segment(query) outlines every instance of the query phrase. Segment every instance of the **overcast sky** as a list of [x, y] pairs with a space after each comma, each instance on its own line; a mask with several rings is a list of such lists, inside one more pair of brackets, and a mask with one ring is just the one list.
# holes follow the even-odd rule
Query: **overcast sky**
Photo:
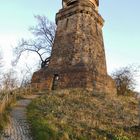
[[[100, 7], [99, 9], [101, 14], [105, 20], [105, 24], [103, 28], [105, 48], [106, 50], [106, 54], [108, 70], [110, 72], [117, 68], [131, 64], [135, 64], [140, 65], [140, 8], [140, 0], [100, 0]], [[34, 15], [43, 15], [47, 16], [50, 20], [55, 21], [55, 14], [61, 7], [61, 0], [2, 0], [0, 4], [0, 47], [2, 48], [5, 55], [5, 61], [8, 63], [11, 57], [11, 46], [14, 46], [20, 38], [25, 37], [23, 38], [28, 38], [30, 35], [28, 31], [29, 26], [35, 25]], [[140, 92], [140, 79], [137, 88]]]

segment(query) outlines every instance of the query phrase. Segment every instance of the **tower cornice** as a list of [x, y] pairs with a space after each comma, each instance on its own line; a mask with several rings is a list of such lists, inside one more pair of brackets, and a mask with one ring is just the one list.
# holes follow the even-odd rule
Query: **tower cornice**
[[88, 14], [89, 15], [95, 17], [95, 19], [99, 25], [103, 26], [104, 24], [104, 20], [100, 14], [95, 10], [93, 5], [90, 3], [86, 4], [82, 4], [76, 3], [78, 4], [75, 4], [66, 8], [62, 8], [56, 15], [56, 25], [60, 19], [61, 20], [62, 20], [71, 16], [75, 14], [82, 13]]

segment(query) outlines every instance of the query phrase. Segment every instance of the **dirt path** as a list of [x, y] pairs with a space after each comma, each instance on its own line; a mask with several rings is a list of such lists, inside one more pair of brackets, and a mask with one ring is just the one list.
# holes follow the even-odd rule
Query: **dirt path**
[[30, 129], [29, 125], [27, 121], [26, 112], [26, 107], [28, 106], [32, 99], [33, 99], [39, 96], [37, 95], [31, 95], [29, 96], [24, 99], [18, 101], [16, 106], [12, 109], [10, 117], [10, 122], [6, 129], [5, 130], [2, 137], [2, 140], [32, 140], [31, 132]]

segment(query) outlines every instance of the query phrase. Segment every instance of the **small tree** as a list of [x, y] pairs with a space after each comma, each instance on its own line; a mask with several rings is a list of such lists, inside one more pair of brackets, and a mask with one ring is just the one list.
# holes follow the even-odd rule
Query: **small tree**
[[1, 86], [2, 82], [1, 84], [2, 76], [3, 70], [2, 72], [3, 65], [3, 61], [2, 52], [0, 52], [0, 90], [1, 88], [2, 84]]
[[2, 73], [3, 61], [3, 56], [1, 50], [0, 52], [0, 73]]
[[127, 67], [123, 67], [119, 69], [114, 72], [113, 72], [112, 76], [115, 81], [117, 90], [117, 93], [120, 95], [124, 95], [128, 94], [132, 92], [134, 92], [134, 91], [136, 84], [136, 78], [138, 71], [138, 67], [132, 66], [125, 66]]
[[3, 90], [12, 90], [16, 88], [17, 88], [19, 83], [17, 78], [16, 73], [15, 71], [11, 69], [11, 71], [10, 69], [7, 73], [3, 74], [2, 81]]
[[[2, 54], [0, 52], [0, 68], [2, 67], [3, 57], [2, 59]], [[0, 70], [0, 72], [1, 72], [1, 71]]]
[[32, 73], [32, 68], [30, 67], [26, 64], [26, 67], [22, 70], [20, 72], [21, 77], [20, 80], [21, 78], [20, 83], [20, 88], [25, 87], [29, 85], [30, 85], [31, 81]]
[[50, 59], [50, 55], [54, 39], [56, 29], [56, 25], [52, 22], [47, 19], [47, 17], [37, 15], [39, 16], [35, 16], [36, 20], [37, 18], [37, 25], [32, 27], [29, 29], [32, 34], [33, 34], [34, 38], [29, 40], [21, 39], [18, 46], [16, 47], [14, 51], [16, 55], [16, 59], [15, 59], [14, 63], [17, 63], [21, 56], [24, 52], [29, 52], [36, 53], [38, 55], [41, 62], [41, 68], [46, 67], [44, 66], [48, 65]]

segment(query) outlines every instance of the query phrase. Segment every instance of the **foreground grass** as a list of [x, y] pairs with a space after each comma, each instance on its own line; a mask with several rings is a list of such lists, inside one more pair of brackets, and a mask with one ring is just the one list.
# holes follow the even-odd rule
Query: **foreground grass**
[[16, 101], [15, 97], [11, 97], [11, 98], [8, 102], [5, 109], [4, 109], [3, 113], [0, 114], [0, 138], [1, 136], [1, 135], [3, 131], [3, 130], [7, 125], [9, 122], [9, 120], [10, 112], [13, 106], [15, 105]]
[[1, 114], [0, 117], [0, 136], [1, 134], [3, 129], [6, 125], [8, 121], [8, 114], [9, 114], [6, 110], [5, 113]]
[[28, 118], [31, 123], [33, 135], [35, 140], [140, 140], [140, 129], [138, 126], [138, 110], [137, 112], [138, 103], [134, 97], [119, 97], [111, 95], [102, 94], [89, 92], [83, 90], [77, 89], [75, 90], [66, 90], [56, 91], [49, 94], [44, 95], [40, 98], [36, 99], [29, 105], [28, 110]]
[[11, 104], [9, 104], [6, 108], [4, 112], [1, 114], [0, 115], [0, 138], [2, 133], [2, 132], [5, 127], [9, 122], [9, 116], [11, 108]]

